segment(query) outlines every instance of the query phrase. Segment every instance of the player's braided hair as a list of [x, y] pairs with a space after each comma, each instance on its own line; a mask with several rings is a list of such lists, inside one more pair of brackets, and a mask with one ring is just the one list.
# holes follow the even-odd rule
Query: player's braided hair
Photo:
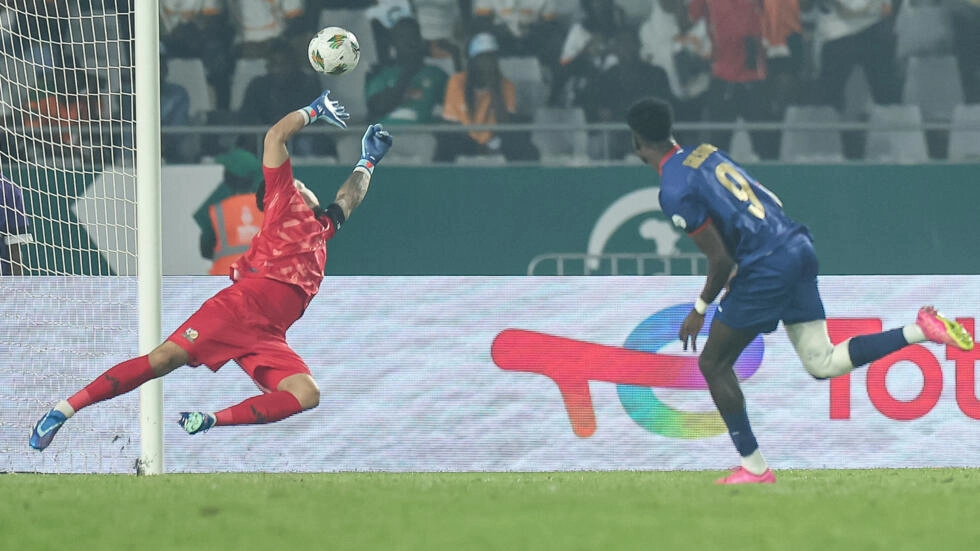
[[648, 97], [637, 101], [629, 109], [627, 115], [627, 122], [630, 128], [648, 143], [655, 143], [669, 141], [672, 136], [673, 113], [670, 104], [658, 98]]

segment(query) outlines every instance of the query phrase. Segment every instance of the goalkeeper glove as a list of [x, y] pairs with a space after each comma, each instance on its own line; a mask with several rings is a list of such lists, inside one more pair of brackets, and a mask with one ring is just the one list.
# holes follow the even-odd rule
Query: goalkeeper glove
[[321, 119], [325, 120], [332, 125], [345, 129], [347, 128], [346, 122], [350, 116], [345, 110], [344, 106], [338, 102], [334, 101], [329, 98], [330, 90], [326, 90], [308, 106], [298, 110], [304, 117], [307, 125]]
[[362, 148], [361, 157], [356, 166], [366, 169], [370, 175], [374, 168], [380, 161], [392, 146], [393, 140], [390, 134], [379, 124], [375, 124], [369, 126], [362, 138]]

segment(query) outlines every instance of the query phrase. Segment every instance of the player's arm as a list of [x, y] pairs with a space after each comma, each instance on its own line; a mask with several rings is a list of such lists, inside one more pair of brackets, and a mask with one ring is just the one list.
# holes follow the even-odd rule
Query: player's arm
[[314, 211], [318, 217], [325, 215], [331, 218], [336, 228], [340, 228], [349, 217], [352, 212], [362, 201], [367, 192], [370, 182], [371, 176], [367, 171], [355, 169], [338, 191], [334, 202], [321, 211], [318, 206]]
[[367, 99], [368, 111], [372, 117], [384, 117], [393, 111], [402, 104], [415, 76], [421, 69], [424, 64], [424, 57], [418, 57], [411, 67], [403, 68], [394, 84], [389, 87], [383, 87], [378, 83], [381, 83], [380, 75], [376, 76], [369, 84], [369, 91]]
[[735, 262], [729, 254], [720, 234], [709, 218], [701, 227], [689, 234], [696, 245], [707, 258], [708, 264], [708, 271], [705, 283], [699, 298], [708, 304], [712, 303], [727, 283], [735, 266]]
[[696, 338], [704, 323], [704, 319], [707, 307], [718, 295], [725, 286], [732, 274], [735, 264], [728, 252], [720, 234], [709, 217], [702, 225], [689, 234], [696, 245], [707, 258], [708, 262], [708, 272], [704, 286], [692, 310], [681, 324], [679, 336], [686, 351], [689, 341], [693, 350], [697, 351]]
[[334, 202], [324, 209], [316, 208], [315, 212], [318, 217], [325, 215], [332, 219], [336, 228], [340, 228], [349, 217], [353, 211], [363, 200], [367, 192], [374, 169], [390, 148], [393, 142], [392, 137], [379, 123], [368, 127], [362, 138], [362, 151], [361, 158], [355, 167], [352, 173], [337, 192]]
[[347, 128], [346, 121], [349, 117], [344, 108], [340, 103], [329, 98], [329, 90], [326, 90], [308, 106], [289, 113], [277, 122], [267, 131], [264, 142], [263, 165], [268, 168], [277, 168], [288, 160], [289, 156], [286, 145], [293, 136], [305, 127], [319, 120], [324, 120], [331, 124], [340, 128]]

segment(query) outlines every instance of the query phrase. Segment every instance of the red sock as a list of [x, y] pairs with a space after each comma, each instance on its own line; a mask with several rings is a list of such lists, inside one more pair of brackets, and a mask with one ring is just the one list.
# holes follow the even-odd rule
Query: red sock
[[216, 425], [233, 425], [270, 423], [278, 421], [302, 411], [303, 409], [296, 397], [285, 391], [276, 391], [270, 393], [252, 397], [238, 404], [217, 412], [216, 417]]
[[129, 392], [144, 383], [156, 377], [151, 367], [147, 355], [145, 355], [122, 362], [111, 368], [90, 383], [80, 391], [66, 400], [76, 412], [85, 407]]

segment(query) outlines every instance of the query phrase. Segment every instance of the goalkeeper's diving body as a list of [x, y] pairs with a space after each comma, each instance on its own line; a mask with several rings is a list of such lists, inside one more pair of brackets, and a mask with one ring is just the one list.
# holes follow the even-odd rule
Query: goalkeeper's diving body
[[164, 376], [179, 367], [205, 365], [215, 372], [232, 359], [262, 388], [264, 393], [217, 412], [181, 412], [178, 424], [191, 435], [219, 426], [270, 423], [318, 406], [320, 393], [307, 365], [286, 343], [285, 331], [302, 316], [322, 281], [327, 254], [327, 243], [365, 197], [374, 168], [392, 145], [391, 136], [379, 125], [369, 126], [362, 139], [362, 157], [329, 206], [321, 207], [315, 194], [294, 178], [286, 143], [293, 135], [319, 119], [345, 129], [348, 117], [342, 105], [330, 99], [328, 90], [307, 107], [291, 112], [270, 128], [265, 137], [263, 159], [264, 183], [255, 197], [265, 216], [261, 231], [253, 238], [249, 250], [230, 268], [233, 284], [211, 297], [163, 343], [147, 355], [127, 360], [109, 369], [67, 400], [60, 401], [34, 425], [29, 446], [44, 451], [66, 420], [85, 407], [127, 393], [147, 381]]
[[708, 307], [726, 287], [727, 291], [714, 313], [698, 365], [740, 457], [742, 465], [717, 482], [724, 484], [773, 483], [776, 478], [764, 459], [749, 422], [744, 396], [733, 366], [744, 349], [761, 333], [772, 333], [781, 321], [805, 369], [818, 380], [843, 375], [911, 344], [927, 340], [968, 351], [975, 346], [971, 335], [956, 321], [944, 318], [932, 306], [921, 307], [915, 323], [878, 333], [855, 336], [835, 346], [830, 340], [824, 308], [817, 284], [818, 263], [809, 229], [789, 218], [778, 198], [723, 152], [706, 143], [690, 149], [677, 144], [672, 135], [672, 115], [669, 103], [650, 97], [634, 103], [626, 116], [633, 135], [635, 154], [661, 174], [659, 200], [663, 213], [689, 235], [708, 260], [707, 279], [692, 309], [680, 326], [678, 335], [686, 351], [689, 343], [696, 352], [696, 339], [705, 322]]

